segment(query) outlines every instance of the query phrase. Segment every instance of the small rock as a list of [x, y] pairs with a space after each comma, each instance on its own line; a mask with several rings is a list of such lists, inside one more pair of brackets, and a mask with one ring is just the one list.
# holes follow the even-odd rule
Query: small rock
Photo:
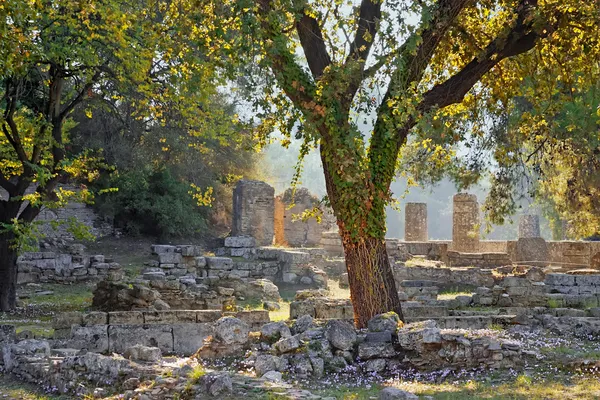
[[269, 371], [263, 375], [262, 378], [269, 381], [273, 382], [277, 382], [277, 383], [282, 381], [282, 373], [277, 371]]
[[124, 381], [122, 385], [122, 388], [126, 390], [133, 390], [137, 388], [140, 384], [140, 379], [133, 377], [134, 378], [130, 378]]
[[394, 311], [382, 314], [375, 315], [372, 319], [368, 321], [368, 328], [370, 332], [382, 332], [389, 331], [395, 333], [401, 321], [399, 317]]
[[125, 350], [124, 357], [131, 360], [137, 361], [154, 362], [159, 361], [162, 357], [161, 350], [156, 347], [149, 347], [141, 345], [135, 345]]
[[337, 320], [329, 320], [325, 328], [325, 336], [329, 341], [333, 347], [342, 350], [351, 350], [357, 341], [357, 335], [355, 329], [348, 322]]
[[272, 347], [279, 353], [287, 353], [295, 350], [299, 348], [301, 344], [297, 336], [293, 336], [291, 337], [282, 339], [275, 343]]
[[299, 317], [298, 317], [292, 326], [292, 331], [296, 334], [302, 333], [306, 331], [312, 327], [313, 325], [313, 317], [309, 315], [303, 315]]
[[291, 332], [289, 328], [285, 323], [281, 322], [272, 322], [264, 325], [261, 330], [261, 338], [272, 343], [282, 338], [287, 338], [291, 336]]
[[282, 361], [278, 357], [271, 355], [264, 354], [258, 356], [255, 361], [254, 365], [255, 371], [257, 376], [261, 377], [266, 373], [270, 371], [278, 370]]
[[164, 301], [160, 299], [158, 299], [154, 301], [153, 306], [156, 310], [160, 311], [165, 310], [170, 310], [170, 306]]
[[246, 323], [237, 318], [227, 316], [229, 317], [223, 317], [215, 322], [215, 338], [220, 341], [226, 344], [243, 344], [247, 343], [249, 339], [248, 336], [250, 329]]
[[276, 311], [280, 310], [281, 306], [280, 307], [279, 303], [271, 301], [265, 301], [263, 304], [263, 308], [269, 311]]
[[379, 394], [378, 400], [418, 400], [418, 396], [408, 392], [395, 388], [388, 387], [382, 390]]

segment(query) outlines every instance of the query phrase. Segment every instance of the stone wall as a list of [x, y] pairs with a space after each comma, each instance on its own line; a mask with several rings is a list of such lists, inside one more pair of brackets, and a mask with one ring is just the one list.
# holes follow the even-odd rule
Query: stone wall
[[[87, 227], [91, 233], [98, 237], [109, 235], [113, 233], [112, 223], [101, 219], [92, 208], [83, 203], [72, 201], [60, 208], [52, 209], [44, 207], [34, 221], [42, 223], [38, 227], [39, 231], [48, 239], [61, 239], [72, 240], [74, 236], [67, 230], [70, 220], [73, 219]], [[60, 185], [60, 188], [66, 191], [76, 191], [81, 190], [75, 185]], [[8, 199], [8, 193], [2, 188], [0, 188], [0, 199]], [[26, 194], [30, 194], [36, 191], [36, 186], [32, 185], [27, 189]], [[52, 227], [55, 223], [56, 228]]]
[[507, 265], [511, 265], [513, 262], [510, 258], [507, 253], [461, 253], [454, 251], [448, 251], [447, 254], [448, 260], [447, 264], [451, 267], [468, 267], [472, 266], [482, 268], [494, 268]]
[[240, 180], [235, 187], [233, 194], [233, 211], [232, 236], [249, 236], [254, 237], [259, 245], [266, 246], [273, 244], [274, 228], [274, 189], [266, 183], [258, 181]]
[[284, 213], [283, 218], [285, 243], [292, 247], [311, 247], [320, 244], [322, 234], [327, 228], [325, 224], [317, 222], [316, 218], [312, 217], [305, 221], [297, 219], [305, 211], [310, 211], [315, 207], [319, 206], [319, 199], [313, 195], [305, 188], [297, 188], [295, 192], [290, 188], [285, 191], [280, 197], [284, 207]]
[[102, 255], [94, 255], [90, 256], [83, 253], [83, 247], [76, 245], [71, 247], [71, 251], [67, 253], [51, 252], [47, 251], [43, 252], [26, 252], [19, 256], [17, 260], [18, 273], [17, 278], [19, 284], [35, 282], [71, 283], [85, 281], [99, 281], [104, 279], [119, 280], [123, 278], [123, 270], [119, 264]]
[[65, 344], [70, 348], [87, 350], [99, 353], [124, 353], [127, 348], [137, 345], [142, 345], [159, 348], [163, 354], [193, 355], [204, 343], [205, 339], [215, 334], [214, 322], [224, 316], [232, 316], [244, 321], [251, 329], [256, 329], [270, 321], [268, 311], [225, 312], [210, 310], [178, 310], [176, 311], [139, 311], [117, 312], [68, 313], [57, 316], [53, 322], [56, 337], [67, 340]]

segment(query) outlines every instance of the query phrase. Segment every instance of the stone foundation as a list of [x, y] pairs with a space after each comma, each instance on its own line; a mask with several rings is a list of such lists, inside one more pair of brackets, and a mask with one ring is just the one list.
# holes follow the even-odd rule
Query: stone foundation
[[83, 254], [83, 247], [78, 246], [74, 246], [69, 253], [63, 253], [44, 251], [46, 252], [26, 252], [19, 256], [17, 260], [17, 265], [18, 273], [17, 278], [19, 284], [34, 282], [71, 283], [87, 281], [99, 281], [108, 278], [115, 281], [122, 279], [124, 275], [121, 266], [110, 259], [102, 255], [95, 255], [89, 256]]

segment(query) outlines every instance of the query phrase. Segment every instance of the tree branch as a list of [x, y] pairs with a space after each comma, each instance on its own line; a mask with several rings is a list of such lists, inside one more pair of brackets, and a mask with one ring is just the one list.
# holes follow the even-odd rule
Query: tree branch
[[65, 109], [60, 112], [59, 119], [64, 120], [68, 115], [83, 99], [86, 94], [92, 87], [100, 77], [102, 73], [101, 69], [98, 69], [90, 80], [82, 89], [78, 94], [65, 108]]
[[351, 60], [359, 61], [361, 65], [360, 70], [362, 70], [365, 62], [368, 57], [377, 32], [378, 24], [381, 17], [381, 9], [382, 1], [362, 0], [360, 7], [358, 19], [358, 23], [354, 39], [350, 46], [350, 52], [345, 62], [346, 66]]
[[[261, 31], [265, 37], [263, 39], [267, 44], [265, 50], [273, 73], [280, 86], [287, 96], [303, 113], [307, 119], [314, 119], [314, 108], [315, 104], [314, 95], [316, 88], [312, 76], [305, 71], [295, 60], [295, 55], [289, 48], [288, 41], [285, 37], [281, 40], [282, 31], [280, 26], [274, 24], [269, 19], [269, 15], [273, 12], [277, 12], [272, 9], [271, 0], [259, 0], [259, 12], [262, 27]], [[310, 60], [317, 61], [315, 57], [311, 57]], [[319, 67], [315, 63], [314, 67]]]
[[0, 187], [4, 188], [9, 194], [10, 197], [14, 196], [14, 194], [16, 190], [16, 185], [15, 185], [7, 179], [1, 171], [0, 172]]
[[537, 30], [533, 30], [533, 19], [529, 17], [537, 1], [533, 0], [523, 0], [516, 9], [517, 15], [516, 23], [504, 33], [500, 35], [487, 45], [481, 54], [474, 58], [458, 72], [446, 81], [435, 86], [424, 94], [423, 98], [418, 107], [419, 112], [427, 112], [436, 107], [441, 108], [461, 102], [468, 91], [489, 71], [504, 59], [524, 53], [532, 49], [535, 45], [537, 40], [549, 36], [557, 28], [549, 24]]
[[305, 10], [302, 10], [302, 15], [300, 19], [296, 20], [295, 26], [310, 69], [316, 82], [322, 76], [323, 72], [331, 63], [331, 58], [326, 48], [321, 29], [317, 20], [307, 14]]

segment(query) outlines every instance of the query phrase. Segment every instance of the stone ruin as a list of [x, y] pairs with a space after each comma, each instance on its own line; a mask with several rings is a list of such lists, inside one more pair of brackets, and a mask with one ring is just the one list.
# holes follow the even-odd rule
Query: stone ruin
[[[49, 247], [48, 242], [60, 243], [66, 240], [69, 241], [73, 240], [73, 235], [68, 229], [71, 221], [76, 221], [84, 226], [93, 234], [98, 237], [105, 236], [112, 234], [114, 230], [110, 221], [103, 220], [92, 208], [81, 202], [73, 201], [69, 201], [64, 206], [57, 208], [51, 208], [43, 207], [39, 214], [34, 221], [38, 224], [37, 228], [41, 234], [45, 237], [43, 243]], [[77, 192], [81, 188], [72, 184], [60, 184], [60, 189], [70, 192]], [[8, 193], [5, 189], [0, 187], [0, 199], [8, 199]], [[34, 193], [37, 187], [36, 184], [32, 184], [26, 191], [25, 195]], [[25, 204], [22, 206], [24, 210]]]
[[106, 279], [117, 281], [122, 279], [124, 274], [120, 265], [104, 255], [85, 255], [85, 246], [78, 244], [72, 244], [63, 251], [53, 251], [25, 252], [17, 258], [17, 280], [18, 284], [45, 282], [58, 283], [95, 282]]
[[233, 209], [232, 236], [249, 236], [254, 237], [257, 243], [262, 246], [267, 246], [273, 244], [274, 228], [274, 189], [266, 183], [258, 181], [240, 180], [235, 187], [233, 194]]

